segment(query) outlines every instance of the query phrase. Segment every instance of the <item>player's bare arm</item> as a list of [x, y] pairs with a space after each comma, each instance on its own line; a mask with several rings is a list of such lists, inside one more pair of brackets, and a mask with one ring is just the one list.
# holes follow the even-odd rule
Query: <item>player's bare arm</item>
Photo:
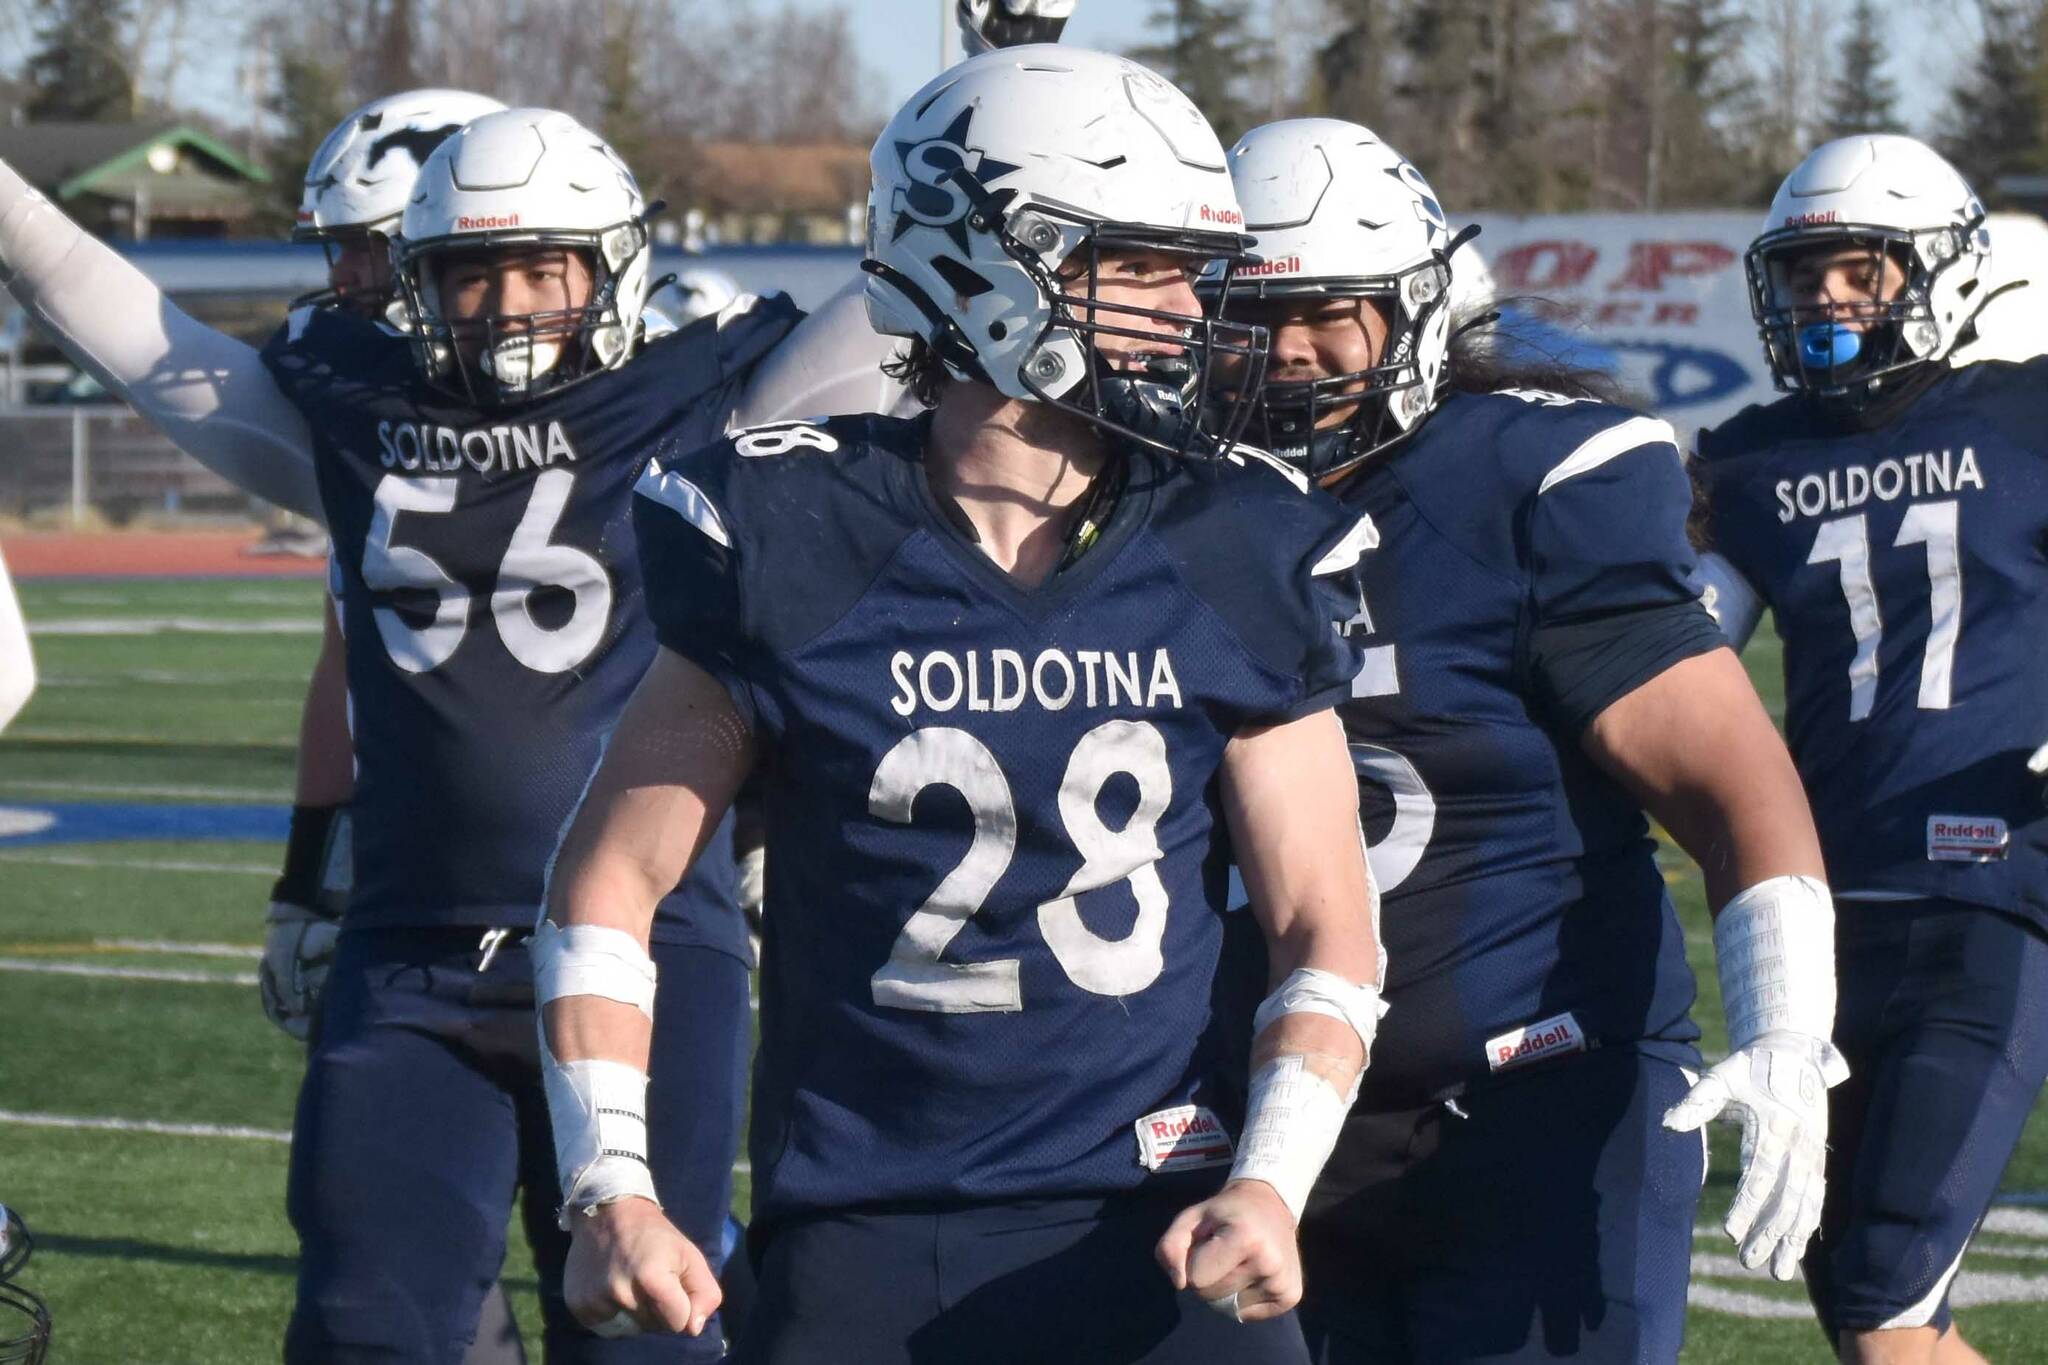
[[543, 1057], [567, 1222], [574, 1237], [565, 1275], [565, 1297], [579, 1320], [606, 1335], [638, 1330], [701, 1333], [722, 1297], [705, 1255], [663, 1217], [646, 1161], [645, 1099], [655, 981], [646, 946], [657, 902], [675, 886], [720, 821], [752, 764], [749, 732], [722, 685], [695, 665], [664, 648], [628, 705], [559, 849], [535, 946]]
[[1322, 711], [1294, 721], [1241, 733], [1227, 748], [1223, 768], [1224, 805], [1251, 904], [1267, 942], [1272, 991], [1255, 1020], [1252, 1097], [1237, 1161], [1225, 1190], [1185, 1211], [1162, 1238], [1157, 1254], [1177, 1288], [1192, 1288], [1213, 1305], [1247, 1322], [1278, 1316], [1300, 1301], [1303, 1276], [1294, 1232], [1310, 1188], [1328, 1157], [1368, 1059], [1383, 972], [1377, 939], [1375, 899], [1358, 829], [1357, 787], [1343, 733], [1334, 711]]
[[1834, 914], [1812, 816], [1793, 763], [1732, 651], [1717, 650], [1679, 662], [1606, 708], [1586, 731], [1585, 746], [1663, 824], [1702, 868], [1715, 918], [1716, 955], [1728, 1018], [1731, 1051], [1665, 1119], [1671, 1127], [1692, 1130], [1729, 1108], [1745, 1124], [1744, 1173], [1725, 1225], [1748, 1267], [1769, 1263], [1775, 1277], [1790, 1280], [1822, 1213], [1827, 1122], [1826, 1089], [1848, 1075], [1831, 1041], [1835, 1009]]

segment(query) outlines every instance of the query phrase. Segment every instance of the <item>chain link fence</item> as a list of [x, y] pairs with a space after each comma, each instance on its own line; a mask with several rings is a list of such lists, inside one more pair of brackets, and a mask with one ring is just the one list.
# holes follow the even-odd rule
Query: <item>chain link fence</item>
[[123, 525], [145, 518], [152, 522], [232, 518], [269, 523], [281, 516], [277, 509], [245, 493], [197, 463], [124, 406], [95, 404], [78, 406], [0, 407], [0, 516], [81, 526], [98, 524]]

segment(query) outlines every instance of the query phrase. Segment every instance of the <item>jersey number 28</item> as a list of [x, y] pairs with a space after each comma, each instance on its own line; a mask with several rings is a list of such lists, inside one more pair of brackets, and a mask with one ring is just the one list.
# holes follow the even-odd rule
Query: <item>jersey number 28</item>
[[[549, 543], [573, 490], [574, 473], [552, 468], [536, 475], [530, 500], [501, 561], [491, 597], [492, 615], [507, 651], [524, 666], [541, 673], [562, 673], [580, 665], [603, 639], [613, 597], [609, 575], [596, 557], [569, 545]], [[373, 617], [392, 662], [409, 673], [424, 673], [442, 665], [454, 654], [468, 630], [472, 594], [425, 551], [393, 543], [400, 513], [445, 514], [455, 512], [459, 480], [452, 478], [411, 479], [386, 474], [375, 491], [373, 516], [365, 544], [361, 577], [373, 592], [422, 591], [437, 596], [432, 622], [415, 628], [394, 607], [376, 606]], [[565, 590], [573, 596], [573, 608], [560, 624], [544, 625], [532, 614], [533, 595], [547, 586]]]
[[[1037, 906], [1037, 924], [1058, 964], [1075, 984], [1098, 995], [1123, 996], [1140, 992], [1160, 976], [1169, 898], [1156, 865], [1162, 855], [1156, 829], [1171, 800], [1172, 782], [1164, 739], [1148, 721], [1110, 720], [1084, 734], [1071, 755], [1058, 793], [1059, 814], [1083, 864], [1058, 896]], [[942, 1013], [1008, 1012], [1023, 1009], [1018, 958], [949, 964], [940, 958], [1007, 871], [1019, 837], [1011, 786], [988, 748], [964, 729], [931, 726], [904, 736], [882, 758], [871, 785], [869, 812], [892, 823], [909, 824], [918, 795], [932, 784], [952, 787], [965, 798], [974, 818], [974, 837], [966, 854], [904, 925], [887, 962], [870, 979], [877, 1006]], [[1097, 936], [1081, 919], [1077, 896], [1127, 879], [1137, 904], [1137, 918], [1128, 936], [1114, 940]], [[1138, 784], [1137, 806], [1121, 830], [1109, 828], [1097, 814], [1096, 801], [1111, 776], [1128, 773]]]

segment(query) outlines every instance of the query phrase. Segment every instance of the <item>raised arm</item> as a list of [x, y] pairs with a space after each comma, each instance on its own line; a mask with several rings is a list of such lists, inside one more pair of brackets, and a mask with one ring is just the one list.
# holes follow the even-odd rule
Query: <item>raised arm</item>
[[16, 300], [52, 333], [68, 356], [203, 465], [246, 491], [290, 510], [324, 521], [313, 470], [310, 435], [300, 414], [276, 388], [254, 348], [203, 325], [170, 303], [143, 273], [75, 224], [9, 167], [0, 161], [0, 280]]
[[574, 1234], [564, 1293], [576, 1316], [599, 1332], [643, 1330], [701, 1333], [721, 1294], [706, 1259], [661, 1213], [647, 1159], [645, 1108], [656, 970], [646, 948], [657, 902], [674, 888], [723, 817], [752, 764], [751, 736], [722, 683], [665, 647], [626, 708], [559, 848], [550, 875], [546, 909], [533, 945], [543, 1070], [556, 1146], [565, 1224]]
[[1333, 710], [1239, 734], [1227, 749], [1222, 777], [1225, 812], [1252, 907], [1266, 938], [1273, 989], [1255, 1015], [1253, 1072], [1245, 1125], [1229, 1183], [1221, 1194], [1182, 1213], [1161, 1240], [1158, 1255], [1177, 1288], [1193, 1287], [1216, 1308], [1246, 1322], [1277, 1316], [1299, 1301], [1302, 1279], [1294, 1232], [1311, 1188], [1333, 1149], [1365, 1069], [1379, 1018], [1384, 965], [1378, 941], [1377, 906], [1358, 821], [1357, 786], [1342, 728]]

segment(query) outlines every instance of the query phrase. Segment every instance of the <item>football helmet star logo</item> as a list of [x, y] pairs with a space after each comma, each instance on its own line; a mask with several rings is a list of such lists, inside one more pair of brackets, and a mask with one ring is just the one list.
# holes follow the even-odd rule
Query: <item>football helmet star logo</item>
[[969, 250], [965, 221], [972, 203], [962, 186], [944, 178], [951, 172], [963, 168], [984, 185], [1018, 171], [1018, 166], [987, 158], [982, 151], [967, 145], [974, 108], [963, 109], [942, 133], [920, 142], [895, 141], [894, 146], [910, 185], [896, 188], [892, 204], [896, 214], [891, 241], [899, 240], [914, 225], [944, 229], [963, 255]]

